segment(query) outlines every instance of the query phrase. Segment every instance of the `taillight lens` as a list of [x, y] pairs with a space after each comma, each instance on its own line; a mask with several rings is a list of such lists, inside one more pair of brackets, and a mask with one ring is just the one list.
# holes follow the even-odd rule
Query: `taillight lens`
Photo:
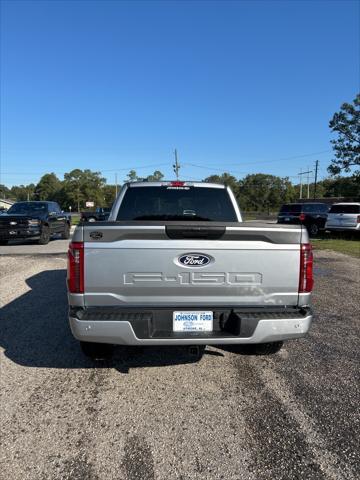
[[313, 257], [312, 248], [311, 244], [307, 243], [305, 244], [301, 244], [300, 257], [300, 270], [299, 289], [299, 293], [304, 293], [311, 292], [313, 287], [314, 282], [313, 277]]
[[68, 253], [68, 260], [67, 279], [68, 289], [70, 293], [84, 293], [84, 244], [81, 242], [71, 242], [69, 246]]
[[305, 221], [306, 215], [303, 213], [302, 212], [299, 216], [299, 220], [302, 222]]
[[358, 215], [357, 218], [357, 223], [360, 223], [360, 215]]

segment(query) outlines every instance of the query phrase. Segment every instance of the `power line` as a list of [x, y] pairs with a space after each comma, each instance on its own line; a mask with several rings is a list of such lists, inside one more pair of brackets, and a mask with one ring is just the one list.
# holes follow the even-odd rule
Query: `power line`
[[[235, 165], [253, 165], [267, 163], [271, 163], [291, 160], [294, 159], [309, 157], [316, 155], [324, 154], [329, 152], [333, 150], [325, 150], [316, 152], [299, 155], [280, 158], [271, 160], [244, 162], [239, 161], [235, 163], [226, 163], [222, 162], [222, 164], [230, 166]], [[144, 169], [154, 167], [168, 166], [168, 162], [164, 163], [158, 163], [146, 165], [141, 165], [130, 167], [133, 169]], [[30, 172], [32, 173], [7, 172], [6, 171], [1, 174], [12, 175], [40, 175], [44, 172]], [[195, 164], [189, 163], [184, 163], [183, 165], [193, 166], [193, 167], [219, 171], [224, 169], [210, 168], [204, 165]], [[101, 173], [127, 171], [129, 167], [123, 168], [109, 169], [103, 170], [99, 170]], [[69, 172], [61, 172], [55, 170], [54, 173], [63, 174]], [[207, 163], [208, 166], [214, 165], [218, 165], [218, 163], [212, 164]], [[244, 174], [247, 172], [235, 172], [238, 173]], [[52, 168], [47, 168], [46, 166], [47, 170], [52, 170]]]
[[[267, 163], [271, 163], [303, 158], [319, 155], [331, 152], [333, 150], [323, 150], [325, 151], [321, 151], [310, 153], [305, 154], [286, 157], [270, 160], [253, 161], [247, 162], [243, 162], [239, 160], [239, 161], [235, 163], [231, 163], [221, 162], [225, 165], [231, 166], [234, 165], [250, 165]], [[192, 166], [201, 167], [205, 167], [204, 165], [194, 164], [187, 164]], [[212, 163], [208, 163], [205, 165], [218, 165], [218, 163], [210, 164]]]
[[[167, 166], [168, 166], [168, 161], [167, 163], [163, 163], [153, 164], [141, 166], [128, 167], [124, 168], [109, 169], [103, 170], [95, 170], [100, 172], [101, 173], [105, 173], [125, 171], [129, 171], [129, 168], [132, 169], [137, 169], [137, 170], [156, 167]], [[11, 175], [42, 175], [45, 173], [41, 172], [33, 172], [29, 173], [17, 172], [2, 172], [2, 174]], [[56, 170], [49, 173], [65, 174], [70, 172], [64, 172], [56, 171]], [[53, 169], [48, 169], [51, 170]]]

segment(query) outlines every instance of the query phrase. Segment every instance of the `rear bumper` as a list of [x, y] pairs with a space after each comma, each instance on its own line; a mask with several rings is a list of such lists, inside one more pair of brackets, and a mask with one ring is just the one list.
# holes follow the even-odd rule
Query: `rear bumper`
[[326, 230], [333, 231], [356, 231], [360, 232], [360, 224], [355, 225], [357, 226], [350, 226], [326, 225], [325, 228]]
[[[305, 309], [292, 309], [288, 312], [274, 310], [251, 313], [247, 310], [232, 310], [231, 315], [235, 315], [230, 322], [231, 326], [221, 328], [221, 312], [218, 316], [219, 322], [215, 321], [216, 315], [214, 314], [214, 332], [173, 333], [168, 309], [160, 316], [159, 311], [137, 310], [132, 312], [99, 314], [100, 309], [94, 309], [90, 312], [82, 310], [86, 314], [82, 315], [70, 309], [69, 319], [71, 330], [75, 338], [82, 341], [117, 344], [122, 345], [179, 345], [222, 344], [255, 344], [299, 338], [305, 336], [309, 330], [312, 322], [312, 313], [309, 308]], [[157, 329], [156, 325], [162, 329]]]

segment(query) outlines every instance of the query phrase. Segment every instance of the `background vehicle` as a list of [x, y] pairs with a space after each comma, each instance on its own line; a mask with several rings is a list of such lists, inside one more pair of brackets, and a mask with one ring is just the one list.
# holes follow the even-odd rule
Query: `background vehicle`
[[319, 231], [324, 229], [329, 208], [328, 204], [315, 202], [313, 203], [291, 203], [282, 205], [278, 217], [277, 223], [282, 224], [302, 224], [306, 226], [310, 235], [315, 236]]
[[107, 208], [99, 207], [94, 211], [90, 211], [82, 212], [81, 215], [81, 221], [86, 222], [104, 221], [107, 220], [111, 211], [111, 208]]
[[360, 232], [360, 203], [338, 203], [332, 205], [328, 215], [327, 221], [325, 226], [326, 230], [335, 231], [356, 231]]
[[74, 336], [80, 340], [85, 354], [101, 357], [105, 344], [148, 345], [252, 344], [255, 352], [272, 353], [280, 349], [282, 340], [304, 336], [311, 325], [310, 293], [312, 288], [312, 255], [307, 232], [303, 226], [285, 226], [267, 223], [243, 222], [234, 196], [229, 188], [217, 184], [177, 182], [150, 182], [126, 184], [121, 191], [108, 221], [79, 225], [75, 230], [68, 254], [69, 321]]
[[3, 245], [7, 244], [9, 240], [13, 239], [26, 238], [38, 239], [39, 244], [47, 244], [53, 234], [61, 234], [62, 238], [67, 239], [70, 237], [70, 217], [62, 212], [59, 206], [56, 202], [42, 201], [34, 201], [30, 202], [18, 202], [11, 206], [7, 213], [0, 216], [0, 244]]

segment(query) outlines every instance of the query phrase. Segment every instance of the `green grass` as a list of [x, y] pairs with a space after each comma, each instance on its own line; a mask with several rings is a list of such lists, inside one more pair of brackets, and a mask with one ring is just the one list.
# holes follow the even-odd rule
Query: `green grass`
[[321, 238], [311, 239], [311, 242], [314, 248], [314, 250], [318, 249], [325, 250], [331, 250], [352, 256], [360, 259], [360, 236], [358, 239], [354, 238]]
[[80, 215], [72, 214], [72, 225], [77, 225], [79, 223], [80, 219]]

